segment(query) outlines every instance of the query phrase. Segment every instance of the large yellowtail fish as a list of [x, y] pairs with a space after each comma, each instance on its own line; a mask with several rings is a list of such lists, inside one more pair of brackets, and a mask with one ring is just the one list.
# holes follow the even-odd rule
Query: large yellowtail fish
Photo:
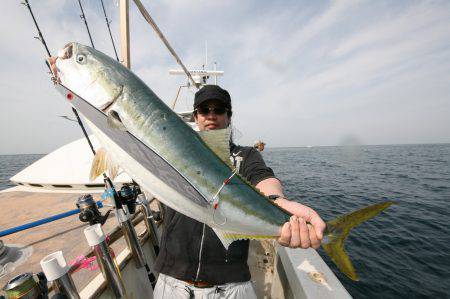
[[[115, 173], [114, 169], [121, 168], [127, 173], [145, 190], [149, 191], [165, 204], [188, 216], [212, 227], [226, 248], [236, 239], [260, 239], [275, 238], [280, 235], [281, 226], [290, 219], [291, 214], [279, 207], [235, 173], [229, 161], [229, 130], [217, 130], [202, 132], [196, 132], [179, 117], [136, 76], [128, 69], [106, 55], [92, 48], [76, 43], [70, 43], [61, 50], [56, 61], [51, 61], [60, 81], [59, 89], [64, 93], [71, 104], [76, 107], [104, 148], [97, 152], [91, 174], [92, 179], [104, 172]], [[357, 279], [357, 275], [353, 266], [344, 250], [344, 241], [351, 228], [368, 219], [390, 206], [393, 202], [383, 202], [341, 217], [327, 223], [323, 247], [342, 272], [352, 279]]]

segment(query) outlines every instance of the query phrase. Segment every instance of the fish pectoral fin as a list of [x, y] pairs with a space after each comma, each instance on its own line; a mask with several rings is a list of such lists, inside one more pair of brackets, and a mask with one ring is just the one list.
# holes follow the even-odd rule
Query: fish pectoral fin
[[114, 128], [118, 129], [122, 131], [127, 131], [127, 129], [123, 123], [118, 113], [114, 110], [110, 110], [107, 115], [107, 119], [108, 125]]
[[115, 163], [111, 156], [104, 148], [97, 149], [97, 151], [92, 163], [90, 174], [90, 181], [94, 180], [100, 175], [105, 172], [108, 172], [109, 176], [113, 181], [117, 175], [119, 170], [119, 166]]
[[252, 235], [241, 233], [226, 231], [221, 230], [216, 228], [212, 228], [213, 230], [216, 234], [226, 250], [228, 250], [228, 249], [232, 242], [239, 240], [244, 240], [248, 239], [253, 240], [261, 240], [272, 239], [276, 238], [275, 236], [267, 235]]
[[202, 139], [217, 156], [228, 165], [231, 166], [230, 159], [230, 144], [231, 128], [226, 128], [224, 129], [213, 130], [201, 131], [197, 132]]

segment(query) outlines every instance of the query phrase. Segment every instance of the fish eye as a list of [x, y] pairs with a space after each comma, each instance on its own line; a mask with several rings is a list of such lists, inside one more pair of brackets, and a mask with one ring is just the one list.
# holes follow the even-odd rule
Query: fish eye
[[76, 58], [76, 61], [81, 64], [84, 64], [86, 61], [86, 56], [82, 54], [78, 54]]

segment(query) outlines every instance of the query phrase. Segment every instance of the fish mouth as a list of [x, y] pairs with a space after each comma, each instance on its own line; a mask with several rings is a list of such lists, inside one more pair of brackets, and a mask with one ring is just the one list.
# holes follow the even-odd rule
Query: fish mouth
[[119, 87], [119, 91], [114, 97], [112, 100], [106, 103], [100, 107], [99, 108], [101, 111], [106, 112], [106, 110], [112, 106], [116, 101], [123, 93], [124, 87], [125, 86], [121, 85]]
[[57, 82], [61, 82], [59, 74], [60, 70], [57, 65], [57, 60], [60, 59], [62, 60], [69, 59], [73, 56], [73, 53], [74, 43], [68, 43], [62, 49], [58, 51], [58, 55], [56, 57], [54, 56], [48, 58], [47, 61], [51, 71], [53, 75]]
[[72, 57], [73, 53], [73, 43], [69, 43], [65, 45], [62, 50], [58, 51], [58, 58], [63, 59], [70, 59]]

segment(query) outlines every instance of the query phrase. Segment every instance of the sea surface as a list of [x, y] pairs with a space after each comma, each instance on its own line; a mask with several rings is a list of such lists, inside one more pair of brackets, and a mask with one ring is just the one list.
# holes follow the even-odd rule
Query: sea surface
[[330, 220], [342, 214], [376, 203], [387, 200], [395, 201], [398, 205], [392, 206], [373, 219], [362, 224], [351, 232], [346, 242], [346, 249], [360, 277], [360, 281], [354, 282], [338, 271], [321, 248], [319, 252], [352, 296], [356, 298], [450, 298], [450, 144], [435, 144], [431, 145], [407, 145], [291, 148], [271, 149], [263, 153], [267, 164], [271, 166], [284, 185], [286, 195], [316, 209], [325, 220]]
[[[319, 252], [352, 296], [356, 298], [450, 298], [450, 144], [434, 144], [432, 145], [394, 145], [337, 147], [285, 148], [268, 148], [263, 153], [266, 162], [283, 182], [286, 195], [317, 210], [325, 220], [330, 220], [342, 214], [382, 201], [391, 200], [397, 203], [373, 219], [362, 224], [351, 232], [346, 242], [346, 249], [360, 277], [360, 281], [354, 282], [339, 272], [321, 248]], [[7, 179], [43, 155], [17, 155], [15, 156], [0, 156], [0, 190], [13, 186]]]

